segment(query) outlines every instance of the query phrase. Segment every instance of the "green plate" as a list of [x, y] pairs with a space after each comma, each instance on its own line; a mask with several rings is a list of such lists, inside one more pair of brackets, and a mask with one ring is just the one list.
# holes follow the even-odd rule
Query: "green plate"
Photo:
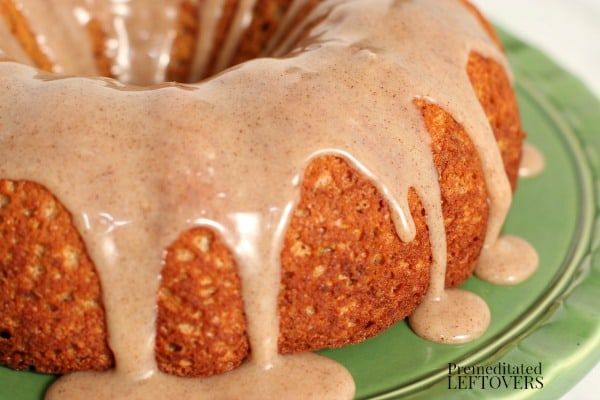
[[[521, 181], [505, 231], [526, 238], [540, 253], [540, 268], [536, 275], [523, 284], [512, 287], [494, 286], [473, 278], [464, 286], [488, 300], [492, 314], [492, 323], [489, 330], [480, 340], [464, 345], [440, 345], [424, 341], [412, 333], [405, 322], [399, 323], [384, 333], [359, 345], [322, 353], [345, 365], [357, 381], [357, 399], [490, 398], [557, 398], [579, 380], [600, 358], [600, 221], [596, 218], [600, 202], [600, 103], [579, 81], [560, 68], [544, 55], [510, 36], [502, 34], [515, 74], [522, 115], [529, 138], [546, 156], [547, 168], [542, 176], [531, 180]], [[499, 361], [543, 365], [544, 388], [540, 390], [503, 391], [499, 390], [447, 390], [446, 365], [453, 362], [465, 365], [495, 363]], [[16, 372], [0, 367], [0, 400], [39, 400], [55, 377], [28, 372]]]

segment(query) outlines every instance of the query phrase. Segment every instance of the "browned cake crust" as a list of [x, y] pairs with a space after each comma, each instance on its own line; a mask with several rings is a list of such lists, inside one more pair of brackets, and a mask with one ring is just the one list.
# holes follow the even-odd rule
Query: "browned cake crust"
[[166, 81], [188, 82], [192, 66], [198, 39], [198, 32], [200, 27], [199, 16], [199, 5], [197, 2], [183, 1], [180, 6], [178, 19], [177, 30], [171, 51], [169, 64], [166, 73]]
[[[508, 177], [514, 191], [517, 185], [518, 171], [521, 159], [521, 147], [526, 135], [521, 126], [519, 109], [515, 93], [504, 67], [492, 60], [473, 52], [470, 56], [467, 68], [467, 72], [476, 95], [485, 112], [495, 135], [503, 160]], [[476, 7], [466, 0], [462, 0], [467, 7], [478, 19], [484, 28], [500, 49], [503, 49], [503, 45], [495, 30], [491, 24]]]
[[168, 249], [158, 296], [158, 305], [156, 355], [159, 368], [164, 372], [182, 376], [205, 376], [221, 373], [237, 367], [246, 357], [249, 351], [241, 292], [241, 287], [233, 257], [229, 250], [215, 234], [206, 228], [196, 228], [183, 233]]
[[206, 76], [209, 76], [217, 72], [216, 69], [217, 58], [221, 48], [220, 44], [224, 42], [226, 38], [235, 17], [235, 15], [239, 5], [239, 0], [225, 0], [221, 17], [217, 24], [217, 26], [214, 35], [214, 39], [212, 49], [208, 59], [209, 61], [206, 70]]
[[112, 70], [113, 60], [108, 56], [106, 44], [107, 42], [107, 36], [97, 19], [92, 19], [88, 22], [87, 27], [90, 38], [94, 58], [98, 75], [106, 77], [113, 77]]
[[432, 138], [432, 153], [441, 184], [442, 209], [445, 223], [447, 243], [447, 259], [446, 286], [456, 286], [471, 276], [483, 245], [487, 223], [488, 214], [487, 191], [478, 154], [470, 138], [461, 125], [454, 120], [451, 115], [437, 106], [423, 101], [416, 101], [422, 112], [428, 130]]
[[232, 66], [259, 56], [261, 52], [277, 29], [282, 19], [283, 19], [293, 0], [258, 0], [253, 11], [253, 18], [251, 23], [242, 36], [236, 53], [232, 61]]
[[429, 284], [431, 251], [425, 220], [425, 212], [414, 190], [409, 194], [409, 205], [418, 231], [414, 241], [403, 243], [397, 236], [388, 205], [373, 183], [353, 169], [341, 158], [330, 156], [317, 159], [308, 166], [302, 186], [301, 201], [295, 211], [286, 235], [282, 255], [282, 286], [279, 298], [280, 333], [279, 346], [281, 353], [293, 353], [340, 346], [361, 341], [378, 333], [409, 314], [415, 308], [426, 292]]
[[521, 156], [521, 147], [526, 135], [521, 126], [519, 110], [515, 93], [506, 72], [502, 66], [493, 60], [484, 57], [476, 53], [471, 53], [467, 68], [467, 72], [476, 95], [484, 110], [495, 135], [504, 163], [507, 174], [514, 190], [516, 187]]
[[[320, 4], [324, 0], [307, 0], [306, 4], [302, 7], [294, 17], [288, 26], [282, 38], [288, 35], [293, 33], [302, 23], [308, 16], [316, 6]], [[304, 31], [307, 32], [319, 22], [320, 22], [326, 17], [324, 16], [317, 18], [317, 19], [311, 23], [307, 24], [307, 27], [305, 27]], [[277, 43], [276, 42], [274, 48], [275, 48], [282, 43]], [[304, 35], [300, 35], [301, 38]]]
[[492, 25], [486, 17], [481, 13], [479, 9], [475, 6], [468, 0], [461, 0], [464, 5], [468, 8], [470, 12], [472, 12], [489, 35], [494, 41], [498, 47], [502, 49], [503, 45], [500, 39]]
[[[417, 239], [409, 243], [400, 242], [391, 222], [389, 208], [372, 183], [341, 158], [328, 156], [314, 160], [305, 171], [301, 199], [287, 231], [282, 256], [282, 288], [279, 298], [280, 333], [279, 344], [281, 353], [292, 353], [358, 342], [381, 331], [410, 313], [428, 289], [431, 252], [423, 208], [415, 192], [410, 191], [409, 204], [417, 229]], [[45, 372], [64, 372], [86, 369], [103, 369], [112, 365], [112, 356], [106, 344], [106, 331], [98, 281], [91, 262], [66, 210], [43, 187], [31, 183], [2, 181], [0, 188], [0, 263], [0, 363], [19, 368], [31, 366]], [[207, 376], [235, 368], [247, 357], [249, 351], [238, 278], [231, 254], [217, 236], [202, 227], [182, 234], [168, 249], [158, 299], [156, 358], [162, 371], [184, 376]], [[435, 105], [417, 101], [432, 140], [434, 161], [439, 173], [448, 245], [447, 286], [457, 285], [470, 275], [480, 251], [487, 223], [487, 194], [477, 153], [466, 132], [447, 112]], [[494, 130], [511, 183], [515, 184], [523, 136], [515, 97], [504, 68], [493, 61], [472, 53], [466, 68], [476, 94]], [[56, 204], [56, 213], [47, 213], [48, 198]], [[57, 272], [62, 277], [57, 281], [51, 279]], [[46, 248], [41, 254], [36, 244]]]
[[18, 369], [33, 369], [43, 372], [65, 372], [91, 369], [100, 370], [109, 368], [113, 362], [112, 355], [106, 343], [106, 330], [99, 281], [92, 263], [66, 209], [47, 190], [35, 183], [0, 180], [0, 363]]

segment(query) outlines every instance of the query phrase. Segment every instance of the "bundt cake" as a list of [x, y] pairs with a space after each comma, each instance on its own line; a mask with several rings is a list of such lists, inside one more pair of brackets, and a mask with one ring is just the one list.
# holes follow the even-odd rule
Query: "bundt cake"
[[[338, 363], [306, 352], [360, 342], [408, 316], [414, 332], [433, 341], [455, 343], [478, 338], [489, 324], [489, 310], [481, 298], [455, 287], [472, 275], [483, 250], [490, 278], [510, 284], [510, 264], [495, 269], [500, 232], [516, 183], [524, 134], [506, 60], [492, 27], [473, 6], [463, 0], [103, 0], [0, 0], [0, 365], [66, 375], [49, 389], [48, 398], [261, 398], [350, 398], [355, 393], [351, 376]], [[522, 272], [518, 279], [526, 279], [537, 263], [534, 256]]]

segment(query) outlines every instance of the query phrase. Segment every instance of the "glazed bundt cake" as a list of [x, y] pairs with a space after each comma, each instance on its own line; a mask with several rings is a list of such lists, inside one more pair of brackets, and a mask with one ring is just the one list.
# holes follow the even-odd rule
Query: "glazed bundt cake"
[[92, 1], [0, 0], [0, 365], [49, 373], [68, 373], [49, 390], [49, 398], [78, 398], [93, 391], [96, 397], [190, 398], [193, 393], [205, 393], [206, 398], [267, 398], [349, 398], [354, 391], [350, 374], [332, 361], [306, 352], [361, 342], [411, 315], [411, 327], [424, 338], [450, 343], [473, 339], [485, 332], [490, 316], [483, 299], [455, 288], [472, 275], [481, 251], [493, 251], [515, 187], [524, 135], [507, 65], [494, 29], [471, 4], [458, 0], [230, 0]]

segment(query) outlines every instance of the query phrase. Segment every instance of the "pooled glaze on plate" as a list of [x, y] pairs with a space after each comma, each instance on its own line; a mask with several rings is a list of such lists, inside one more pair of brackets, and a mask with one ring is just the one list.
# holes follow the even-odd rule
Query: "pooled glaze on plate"
[[521, 165], [519, 169], [519, 176], [523, 178], [531, 178], [537, 176], [543, 172], [545, 168], [545, 160], [543, 154], [534, 146], [530, 144], [526, 143], [523, 146]]

